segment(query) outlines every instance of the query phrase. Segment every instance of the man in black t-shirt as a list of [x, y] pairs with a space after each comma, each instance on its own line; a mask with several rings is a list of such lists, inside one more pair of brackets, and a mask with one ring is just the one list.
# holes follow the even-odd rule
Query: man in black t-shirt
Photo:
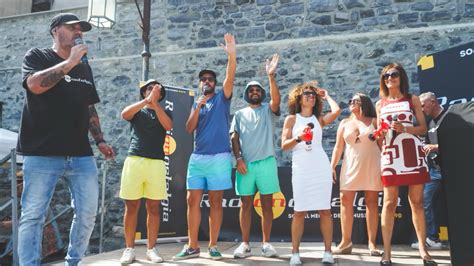
[[135, 258], [135, 251], [134, 247], [137, 219], [141, 198], [146, 198], [147, 220], [147, 248], [146, 255], [147, 259], [155, 263], [163, 262], [163, 258], [158, 253], [155, 247], [159, 229], [160, 219], [160, 206], [161, 200], [167, 199], [166, 180], [166, 172], [163, 148], [167, 131], [172, 129], [172, 120], [159, 103], [165, 96], [165, 88], [155, 80], [150, 79], [140, 89], [141, 100], [124, 108], [121, 114], [122, 118], [131, 123], [131, 138], [129, 151], [123, 167], [120, 190], [120, 197], [125, 200], [124, 227], [124, 232], [126, 247], [120, 260], [121, 264], [131, 264]]
[[18, 250], [20, 265], [40, 265], [41, 246], [43, 227], [53, 192], [59, 177], [64, 177], [70, 189], [74, 214], [70, 234], [70, 241], [66, 258], [66, 265], [77, 265], [87, 248], [90, 236], [94, 227], [98, 201], [98, 171], [88, 137], [88, 131], [90, 131], [100, 152], [108, 159], [113, 158], [114, 154], [112, 147], [106, 144], [101, 131], [98, 116], [94, 106], [99, 101], [90, 66], [80, 60], [87, 54], [87, 47], [82, 42], [82, 34], [92, 28], [88, 22], [82, 21], [74, 14], [63, 13], [51, 18], [50, 33], [53, 39], [53, 46], [49, 48], [33, 48], [26, 53], [22, 66], [22, 75], [26, 98], [23, 110], [17, 148], [19, 154], [24, 155], [24, 181], [21, 202], [22, 208], [20, 221]]
[[[427, 235], [426, 242], [427, 249], [442, 249], [443, 246], [439, 238], [439, 226], [436, 220], [434, 206], [435, 196], [440, 192], [442, 184], [442, 179], [441, 170], [438, 162], [440, 158], [438, 156], [438, 144], [437, 129], [442, 120], [446, 112], [440, 105], [435, 94], [431, 92], [426, 92], [419, 96], [423, 112], [428, 117], [432, 119], [428, 124], [428, 131], [423, 149], [427, 157], [431, 182], [424, 185], [423, 202], [425, 215]], [[416, 242], [411, 245], [413, 249], [418, 249], [420, 243]]]

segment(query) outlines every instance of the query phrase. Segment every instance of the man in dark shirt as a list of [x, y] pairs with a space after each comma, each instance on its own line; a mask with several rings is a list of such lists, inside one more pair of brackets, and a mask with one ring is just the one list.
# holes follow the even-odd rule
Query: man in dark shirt
[[121, 114], [122, 118], [130, 122], [132, 128], [130, 146], [124, 165], [121, 178], [120, 197], [125, 200], [124, 231], [126, 247], [120, 260], [121, 264], [131, 264], [135, 258], [135, 235], [139, 208], [141, 198], [146, 198], [147, 220], [147, 248], [146, 255], [147, 259], [155, 263], [163, 262], [163, 258], [158, 253], [155, 247], [160, 221], [160, 204], [162, 199], [167, 199], [166, 182], [166, 172], [163, 147], [167, 131], [172, 129], [172, 122], [169, 116], [158, 102], [165, 98], [165, 88], [155, 80], [151, 79], [141, 86], [140, 91], [141, 100], [124, 108]]
[[91, 30], [91, 24], [80, 20], [75, 14], [63, 13], [53, 17], [50, 26], [50, 33], [53, 39], [53, 48], [33, 48], [26, 53], [22, 66], [22, 75], [26, 98], [22, 116], [17, 151], [24, 156], [24, 179], [21, 203], [22, 207], [19, 231], [19, 240], [18, 249], [20, 265], [40, 265], [42, 233], [49, 204], [59, 177], [64, 177], [70, 189], [74, 214], [70, 234], [70, 241], [66, 258], [66, 265], [77, 265], [87, 248], [90, 236], [94, 227], [98, 201], [98, 171], [88, 137], [89, 130], [101, 152], [107, 160], [114, 157], [113, 148], [105, 143], [101, 130], [98, 116], [94, 104], [99, 102], [91, 70], [88, 64], [81, 63], [81, 59], [87, 52], [87, 47], [82, 42], [82, 33]]
[[[428, 132], [426, 138], [426, 144], [423, 149], [427, 157], [431, 181], [424, 186], [423, 201], [425, 214], [427, 234], [426, 244], [429, 249], [440, 249], [443, 247], [439, 237], [439, 225], [437, 224], [433, 205], [435, 196], [440, 191], [442, 178], [441, 171], [438, 161], [438, 146], [437, 129], [446, 111], [443, 107], [441, 107], [434, 93], [430, 92], [426, 92], [419, 96], [423, 112], [427, 117], [432, 118], [428, 125]], [[419, 243], [417, 242], [411, 245], [413, 249], [418, 249]]]

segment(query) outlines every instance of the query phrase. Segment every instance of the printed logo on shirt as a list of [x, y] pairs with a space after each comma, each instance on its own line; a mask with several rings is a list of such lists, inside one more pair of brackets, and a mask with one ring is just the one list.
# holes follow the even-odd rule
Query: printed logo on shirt
[[66, 75], [65, 74], [64, 79], [65, 81], [69, 83], [72, 81], [77, 82], [86, 83], [84, 84], [92, 85], [92, 82], [89, 81], [85, 79], [75, 78], [70, 77], [72, 76]]

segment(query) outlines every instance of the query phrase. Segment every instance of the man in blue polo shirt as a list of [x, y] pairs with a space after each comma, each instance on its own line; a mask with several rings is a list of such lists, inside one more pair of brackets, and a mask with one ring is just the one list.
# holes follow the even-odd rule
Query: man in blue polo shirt
[[233, 91], [236, 67], [236, 50], [234, 37], [228, 33], [224, 36], [225, 43], [224, 50], [228, 55], [228, 62], [226, 72], [226, 77], [223, 83], [223, 90], [216, 91], [216, 73], [211, 70], [202, 70], [199, 74], [199, 86], [203, 94], [194, 105], [186, 124], [186, 130], [190, 133], [196, 131], [195, 138], [195, 148], [189, 160], [187, 179], [187, 205], [188, 233], [189, 241], [182, 251], [173, 257], [173, 260], [181, 260], [200, 256], [200, 249], [198, 241], [198, 234], [201, 217], [200, 204], [204, 190], [208, 192], [210, 205], [209, 230], [210, 239], [209, 244], [209, 257], [215, 261], [223, 258], [217, 247], [217, 242], [223, 216], [222, 203], [224, 190], [232, 188], [231, 173], [231, 162], [229, 129], [230, 125], [230, 103]]

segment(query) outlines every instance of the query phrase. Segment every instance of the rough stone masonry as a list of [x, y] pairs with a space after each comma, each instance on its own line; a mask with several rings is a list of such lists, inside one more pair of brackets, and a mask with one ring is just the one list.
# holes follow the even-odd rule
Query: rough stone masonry
[[[231, 113], [247, 105], [241, 97], [245, 84], [251, 80], [259, 80], [264, 86], [268, 86], [263, 62], [274, 53], [279, 53], [281, 57], [277, 75], [277, 81], [282, 94], [282, 115], [277, 124], [275, 139], [278, 162], [280, 166], [290, 166], [290, 155], [279, 148], [281, 130], [287, 111], [288, 92], [295, 84], [311, 80], [318, 80], [340, 104], [344, 111], [336, 123], [324, 129], [323, 144], [329, 156], [332, 151], [338, 122], [349, 114], [346, 103], [355, 92], [367, 93], [375, 102], [378, 98], [378, 82], [380, 69], [388, 63], [394, 61], [402, 63], [408, 71], [412, 93], [418, 93], [416, 63], [419, 56], [438, 51], [474, 40], [474, 0], [293, 0], [156, 0], [152, 2], [151, 21], [151, 44], [150, 77], [156, 78], [166, 84], [193, 89], [197, 89], [197, 74], [200, 69], [209, 68], [217, 70], [220, 83], [225, 75], [226, 55], [219, 46], [226, 31], [236, 35], [238, 58], [237, 74]], [[84, 36], [89, 48], [89, 60], [94, 72], [96, 84], [102, 101], [97, 107], [106, 139], [114, 146], [117, 154], [116, 163], [111, 166], [106, 194], [108, 209], [106, 220], [106, 250], [123, 247], [122, 233], [119, 227], [122, 223], [123, 203], [118, 197], [120, 173], [129, 143], [129, 124], [119, 118], [121, 109], [137, 99], [137, 85], [141, 76], [142, 61], [140, 56], [142, 49], [141, 32], [138, 24], [139, 16], [133, 1], [123, 0], [117, 5], [117, 23], [113, 29], [94, 29]], [[49, 19], [58, 12], [42, 12], [20, 16], [0, 18], [0, 101], [4, 103], [2, 127], [14, 131], [18, 131], [24, 97], [20, 69], [23, 55], [29, 48], [50, 46], [52, 42], [48, 33]], [[55, 198], [55, 206], [67, 205], [68, 192], [62, 184]], [[66, 10], [87, 18], [87, 7]], [[98, 233], [94, 232], [93, 241], [97, 243]], [[62, 228], [66, 239], [68, 228]], [[69, 221], [60, 224], [69, 226]]]

